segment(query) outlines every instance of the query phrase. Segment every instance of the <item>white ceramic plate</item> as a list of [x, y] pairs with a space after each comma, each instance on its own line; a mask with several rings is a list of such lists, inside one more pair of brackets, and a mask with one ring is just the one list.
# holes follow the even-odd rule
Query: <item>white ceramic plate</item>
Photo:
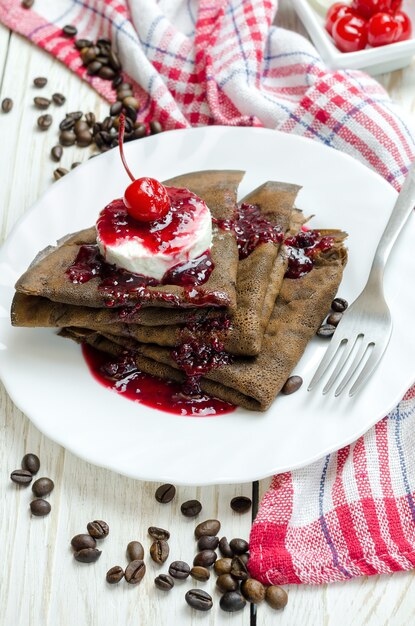
[[[386, 296], [391, 308], [394, 328], [389, 347], [379, 367], [367, 387], [353, 399], [328, 397], [306, 391], [306, 383], [295, 395], [277, 398], [270, 411], [263, 413], [240, 410], [219, 417], [191, 418], [164, 413], [130, 401], [104, 388], [90, 374], [77, 344], [57, 337], [53, 330], [11, 328], [9, 320], [9, 310], [15, 281], [39, 250], [67, 233], [91, 225], [104, 205], [122, 194], [128, 180], [121, 166], [118, 151], [114, 150], [87, 162], [53, 185], [34, 207], [19, 221], [0, 252], [0, 374], [10, 395], [18, 407], [48, 436], [86, 460], [136, 478], [197, 485], [248, 481], [304, 465], [351, 442], [392, 409], [415, 379], [415, 336], [411, 327], [415, 301], [415, 293], [411, 286], [415, 272], [413, 245], [415, 234], [415, 217], [411, 217], [390, 259], [386, 274]], [[264, 129], [210, 127], [190, 130], [173, 131], [127, 144], [127, 158], [134, 172], [163, 179], [189, 171], [227, 168], [244, 169], [247, 173], [240, 187], [240, 196], [267, 180], [274, 179], [303, 185], [297, 204], [308, 214], [315, 214], [313, 226], [342, 228], [350, 234], [348, 246], [350, 257], [339, 294], [350, 301], [356, 297], [366, 281], [375, 247], [396, 198], [396, 192], [380, 177], [349, 157], [312, 141]], [[328, 343], [316, 338], [309, 345], [295, 372], [309, 381]]]

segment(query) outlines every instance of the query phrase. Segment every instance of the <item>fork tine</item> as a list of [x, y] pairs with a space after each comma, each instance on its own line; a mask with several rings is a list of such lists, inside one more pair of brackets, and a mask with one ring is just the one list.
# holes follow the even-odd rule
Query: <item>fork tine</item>
[[386, 349], [388, 342], [385, 342], [375, 346], [369, 358], [361, 372], [351, 388], [349, 392], [349, 396], [351, 397], [356, 394], [365, 383], [376, 367], [383, 354]]
[[354, 340], [349, 340], [345, 346], [342, 354], [339, 360], [328, 381], [322, 391], [323, 395], [326, 395], [333, 385], [344, 367], [350, 355], [353, 350], [360, 335], [357, 335]]
[[328, 347], [308, 387], [308, 391], [311, 391], [314, 386], [319, 382], [337, 352], [340, 345], [346, 338], [343, 337], [336, 340], [335, 334], [334, 334]]
[[346, 373], [338, 386], [335, 391], [335, 397], [339, 396], [347, 385], [350, 380], [357, 369], [358, 366], [362, 360], [367, 349], [370, 344], [369, 344], [363, 340], [362, 341], [361, 345], [352, 362]]

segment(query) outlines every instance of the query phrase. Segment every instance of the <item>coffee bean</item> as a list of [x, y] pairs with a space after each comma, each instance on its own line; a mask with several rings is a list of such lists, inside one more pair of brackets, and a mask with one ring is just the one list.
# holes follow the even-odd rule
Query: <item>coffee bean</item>
[[201, 503], [197, 500], [191, 500], [184, 502], [181, 506], [181, 511], [184, 516], [189, 517], [194, 517], [198, 515], [202, 509], [202, 507]]
[[42, 88], [46, 85], [48, 81], [46, 77], [36, 77], [33, 81], [34, 86], [38, 88]]
[[166, 591], [167, 591], [171, 590], [174, 586], [174, 581], [172, 577], [166, 574], [161, 574], [155, 578], [154, 582], [156, 587], [161, 590]]
[[219, 576], [223, 574], [228, 574], [231, 572], [232, 564], [232, 558], [231, 558], [225, 557], [227, 558], [218, 559], [214, 564], [214, 569], [215, 573]]
[[249, 578], [242, 582], [241, 587], [241, 591], [243, 596], [250, 602], [254, 604], [257, 604], [263, 601], [265, 597], [265, 588], [263, 584], [259, 581], [251, 578]]
[[217, 559], [217, 553], [212, 550], [203, 550], [197, 554], [194, 558], [193, 563], [194, 566], [199, 566], [208, 567], [212, 565]]
[[137, 117], [137, 111], [135, 108], [131, 107], [126, 107], [124, 111], [126, 118], [126, 119], [130, 119], [133, 123], [136, 121]]
[[186, 592], [185, 599], [187, 603], [191, 608], [202, 611], [207, 611], [211, 609], [213, 605], [212, 597], [206, 592], [200, 589], [193, 589]]
[[71, 166], [71, 169], [74, 169], [80, 165], [81, 165], [81, 162], [73, 162]]
[[190, 566], [186, 562], [182, 561], [175, 561], [170, 564], [169, 569], [169, 573], [172, 577], [177, 579], [182, 580], [186, 579], [190, 574]]
[[317, 331], [317, 335], [321, 336], [322, 337], [330, 337], [334, 334], [335, 330], [335, 326], [328, 324], [322, 324]]
[[53, 173], [54, 179], [57, 180], [58, 180], [64, 176], [68, 173], [68, 170], [66, 168], [60, 167], [56, 169], [55, 169]]
[[126, 581], [130, 584], [136, 584], [140, 583], [144, 576], [146, 571], [146, 566], [143, 560], [135, 560], [130, 562], [125, 571], [125, 577]]
[[115, 116], [120, 114], [122, 110], [122, 102], [118, 101], [117, 101], [113, 103], [110, 108], [110, 114], [111, 116]]
[[32, 490], [34, 494], [38, 497], [42, 497], [48, 495], [53, 491], [54, 487], [54, 482], [50, 478], [46, 477], [41, 477], [34, 482], [32, 486]]
[[39, 516], [44, 516], [50, 513], [51, 509], [51, 507], [50, 503], [43, 499], [38, 499], [34, 500], [30, 503], [30, 507], [32, 515]]
[[117, 93], [118, 91], [127, 90], [131, 90], [132, 88], [132, 84], [127, 82], [122, 82], [118, 88], [117, 89]]
[[140, 560], [144, 560], [144, 549], [142, 545], [139, 541], [131, 541], [127, 546], [127, 557], [129, 561]]
[[108, 116], [103, 120], [102, 125], [102, 130], [106, 132], [109, 132], [113, 126], [114, 121], [112, 117]]
[[131, 108], [137, 111], [139, 108], [140, 104], [138, 100], [133, 96], [129, 96], [125, 98], [124, 99], [122, 103], [125, 108]]
[[79, 39], [75, 41], [75, 47], [79, 50], [93, 46], [93, 42], [87, 39]]
[[87, 526], [88, 533], [93, 537], [97, 539], [101, 539], [106, 537], [109, 533], [109, 526], [105, 521], [101, 520], [95, 520], [88, 523]]
[[234, 555], [232, 550], [226, 537], [222, 537], [219, 542], [219, 550], [223, 557], [232, 558]]
[[111, 46], [111, 39], [107, 37], [101, 37], [97, 40], [97, 44], [105, 45], [107, 46]]
[[89, 112], [85, 114], [85, 119], [89, 127], [93, 127], [96, 122], [96, 117], [94, 113], [93, 112]]
[[100, 49], [100, 53], [96, 58], [96, 60], [105, 66], [108, 66], [108, 51], [104, 52], [104, 51]]
[[76, 144], [80, 147], [85, 147], [89, 146], [92, 142], [92, 136], [89, 130], [88, 130], [78, 133], [76, 140]]
[[95, 548], [84, 548], [75, 552], [74, 553], [74, 558], [78, 561], [84, 563], [92, 563], [97, 561], [100, 557], [102, 553], [101, 551]]
[[135, 127], [133, 133], [134, 138], [137, 139], [144, 137], [147, 135], [147, 130], [145, 124], [139, 123], [134, 125], [136, 126]]
[[74, 37], [77, 35], [77, 31], [78, 32], [76, 27], [72, 25], [65, 25], [62, 30], [64, 35], [67, 37]]
[[247, 552], [239, 556], [239, 558], [242, 563], [246, 566], [248, 562], [250, 557], [249, 552]]
[[119, 74], [113, 79], [112, 83], [112, 87], [115, 88], [119, 87], [122, 83], [123, 80], [121, 75]]
[[58, 162], [61, 160], [63, 154], [63, 150], [61, 145], [55, 145], [51, 150], [51, 157], [53, 161]]
[[60, 130], [65, 131], [71, 130], [73, 129], [75, 124], [75, 120], [71, 117], [67, 115], [64, 119], [60, 122], [59, 127]]
[[82, 49], [80, 55], [84, 66], [87, 66], [95, 60], [97, 55], [97, 51], [95, 47], [87, 47]]
[[87, 548], [96, 548], [96, 540], [88, 534], [80, 534], [76, 535], [72, 538], [71, 543], [72, 547], [77, 551]]
[[164, 484], [157, 488], [155, 493], [155, 497], [158, 502], [163, 503], [168, 503], [173, 500], [176, 492], [176, 488], [170, 484]]
[[153, 527], [153, 526], [148, 528], [148, 534], [153, 538], [157, 540], [162, 540], [166, 541], [170, 538], [170, 534], [169, 531], [158, 527]]
[[35, 97], [34, 99], [34, 103], [35, 107], [41, 110], [47, 110], [51, 103], [51, 100], [47, 98], [43, 97]]
[[197, 546], [199, 551], [208, 550], [215, 550], [218, 546], [219, 542], [219, 538], [216, 536], [202, 536], [198, 541]]
[[163, 131], [163, 129], [161, 125], [158, 121], [151, 121], [149, 127], [150, 125], [150, 130], [151, 134], [157, 134]]
[[51, 126], [53, 119], [52, 121], [52, 116], [48, 114], [47, 114], [40, 116], [37, 121], [37, 124], [40, 130], [47, 130]]
[[285, 590], [278, 586], [274, 585], [267, 588], [265, 594], [265, 600], [272, 608], [277, 609], [283, 609], [286, 605], [288, 601], [288, 596]]
[[235, 555], [240, 555], [248, 551], [249, 547], [249, 544], [243, 539], [239, 538], [235, 538], [231, 540], [229, 545], [231, 549]]
[[22, 7], [26, 9], [30, 9], [33, 5], [34, 4], [34, 0], [22, 0], [21, 5]]
[[122, 567], [120, 566], [115, 566], [111, 568], [107, 571], [106, 577], [106, 581], [110, 584], [116, 584], [120, 582], [124, 576], [124, 571]]
[[208, 569], [202, 566], [194, 566], [190, 571], [190, 575], [195, 579], [202, 582], [206, 582], [210, 577], [210, 573]]
[[235, 612], [243, 609], [246, 605], [246, 601], [241, 594], [236, 591], [229, 591], [224, 594], [221, 598], [219, 602], [221, 609], [227, 612]]
[[30, 453], [29, 453], [25, 455], [24, 456], [21, 463], [23, 469], [27, 470], [33, 475], [37, 474], [40, 468], [40, 461], [36, 454]]
[[169, 546], [167, 542], [163, 540], [157, 540], [152, 543], [150, 550], [150, 555], [153, 561], [159, 564], [164, 563], [167, 559], [169, 555]]
[[102, 67], [102, 65], [99, 61], [95, 60], [93, 60], [88, 64], [87, 69], [87, 74], [92, 76], [98, 74]]
[[280, 392], [284, 395], [289, 395], [297, 391], [301, 387], [303, 383], [303, 379], [300, 376], [294, 375], [288, 378], [284, 384]]
[[348, 307], [348, 303], [345, 299], [339, 298], [335, 298], [332, 302], [331, 307], [333, 311], [340, 312], [344, 312]]
[[76, 140], [76, 136], [74, 132], [71, 130], [64, 130], [60, 132], [59, 137], [59, 141], [61, 145], [66, 146], [70, 146], [74, 145]]
[[52, 95], [52, 99], [55, 105], [60, 106], [62, 106], [66, 101], [66, 99], [64, 95], [60, 93], [55, 93]]
[[231, 569], [230, 572], [236, 579], [241, 580], [245, 580], [250, 577], [246, 565], [242, 559], [238, 555], [232, 559]]
[[127, 97], [131, 97], [133, 96], [133, 92], [130, 90], [118, 90], [117, 88], [117, 101], [122, 101]]
[[252, 502], [250, 498], [245, 496], [239, 496], [232, 498], [232, 499], [230, 503], [231, 508], [236, 512], [240, 513], [244, 513], [250, 510], [251, 506], [252, 506]]
[[31, 472], [29, 470], [25, 469], [19, 469], [13, 471], [10, 476], [11, 480], [17, 484], [25, 486], [29, 485], [31, 482], [33, 477]]
[[109, 63], [111, 67], [115, 72], [119, 72], [121, 69], [121, 63], [118, 56], [114, 50], [110, 49], [109, 54]]
[[197, 540], [202, 536], [208, 535], [213, 536], [217, 535], [220, 530], [221, 526], [220, 522], [217, 520], [211, 519], [200, 523], [195, 529], [195, 536]]
[[10, 112], [12, 110], [13, 106], [13, 100], [10, 98], [5, 98], [2, 100], [1, 107], [3, 112], [6, 113]]
[[81, 111], [75, 111], [68, 113], [67, 116], [75, 121], [75, 122], [81, 119], [83, 115], [83, 112]]
[[239, 582], [229, 574], [222, 574], [216, 579], [216, 584], [219, 590], [224, 593], [231, 591], [237, 591], [239, 588]]
[[98, 73], [99, 77], [105, 80], [111, 80], [114, 78], [115, 74], [114, 70], [111, 67], [107, 66], [102, 66], [104, 67], [101, 67]]
[[343, 315], [343, 313], [341, 312], [332, 312], [328, 317], [326, 321], [329, 324], [336, 327], [339, 323]]

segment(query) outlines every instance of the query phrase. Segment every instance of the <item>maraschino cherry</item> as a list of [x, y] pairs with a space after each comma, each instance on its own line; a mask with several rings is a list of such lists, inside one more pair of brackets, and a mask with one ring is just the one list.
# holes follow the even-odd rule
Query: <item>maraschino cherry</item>
[[162, 218], [169, 212], [171, 204], [166, 189], [160, 182], [153, 178], [145, 177], [135, 179], [130, 170], [126, 162], [123, 147], [123, 142], [125, 126], [125, 116], [121, 114], [119, 120], [119, 134], [118, 132], [120, 154], [122, 162], [127, 173], [133, 182], [126, 188], [123, 200], [129, 215], [136, 220], [142, 222], [151, 222]]

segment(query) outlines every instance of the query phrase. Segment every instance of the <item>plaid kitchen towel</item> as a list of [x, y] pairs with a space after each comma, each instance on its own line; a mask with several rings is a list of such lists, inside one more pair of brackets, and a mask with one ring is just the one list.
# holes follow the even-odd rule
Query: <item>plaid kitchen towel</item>
[[[139, 119], [145, 122], [156, 117], [166, 129], [212, 124], [265, 126], [308, 137], [350, 154], [378, 172], [398, 190], [415, 154], [414, 135], [379, 83], [359, 71], [329, 71], [309, 42], [297, 34], [273, 26], [277, 2], [273, 0], [36, 0], [32, 9], [22, 8], [20, 0], [0, 0], [0, 20], [54, 55], [111, 102], [116, 98], [110, 82], [88, 76], [72, 40], [63, 36], [62, 27], [70, 23], [78, 28], [78, 37], [94, 39], [100, 36], [110, 36], [118, 51], [127, 80], [131, 81], [140, 104]], [[414, 568], [415, 524], [415, 387], [411, 388], [396, 409], [352, 445], [326, 457], [308, 467], [274, 477], [271, 487], [263, 499], [251, 533], [249, 565], [252, 575], [268, 583], [322, 583], [360, 576]]]

